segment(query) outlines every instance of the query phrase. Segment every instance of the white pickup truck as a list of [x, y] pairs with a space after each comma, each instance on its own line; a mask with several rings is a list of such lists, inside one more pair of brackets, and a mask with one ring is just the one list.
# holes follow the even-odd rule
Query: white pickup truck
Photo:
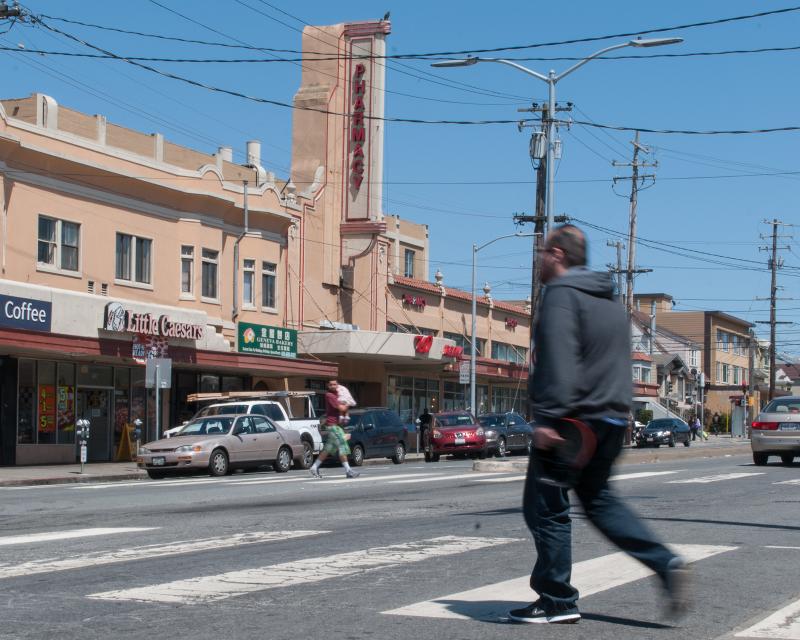
[[[266, 416], [282, 428], [299, 432], [305, 447], [304, 455], [312, 463], [314, 455], [322, 450], [323, 444], [319, 428], [320, 420], [316, 417], [311, 398], [316, 392], [292, 391], [205, 393], [192, 394], [186, 399], [190, 402], [210, 403], [200, 409], [193, 418], [223, 414], [256, 414]], [[164, 433], [165, 438], [178, 434], [183, 425]], [[305, 417], [295, 417], [296, 413]]]

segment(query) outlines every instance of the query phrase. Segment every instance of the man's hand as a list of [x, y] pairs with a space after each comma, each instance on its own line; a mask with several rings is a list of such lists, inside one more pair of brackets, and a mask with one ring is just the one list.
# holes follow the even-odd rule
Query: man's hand
[[534, 448], [542, 450], [549, 450], [555, 448], [564, 442], [564, 438], [561, 437], [556, 430], [550, 427], [540, 426], [534, 427], [533, 438]]

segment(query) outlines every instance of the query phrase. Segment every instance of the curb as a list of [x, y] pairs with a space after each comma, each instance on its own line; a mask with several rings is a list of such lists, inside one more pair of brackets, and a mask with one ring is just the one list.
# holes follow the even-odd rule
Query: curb
[[[617, 463], [623, 465], [668, 462], [689, 459], [712, 458], [731, 456], [748, 455], [751, 451], [749, 443], [743, 443], [710, 450], [693, 450], [658, 453], [654, 452], [650, 454], [645, 453], [641, 454], [631, 453], [627, 449], [623, 451]], [[526, 472], [528, 468], [528, 462], [527, 457], [515, 460], [478, 460], [473, 463], [473, 471], [505, 473], [514, 472]]]
[[47, 478], [27, 478], [15, 480], [0, 480], [0, 487], [31, 486], [51, 485], [60, 484], [77, 484], [93, 482], [108, 482], [128, 480], [143, 480], [147, 478], [146, 473], [128, 473], [126, 474], [104, 475], [86, 475], [70, 476]]

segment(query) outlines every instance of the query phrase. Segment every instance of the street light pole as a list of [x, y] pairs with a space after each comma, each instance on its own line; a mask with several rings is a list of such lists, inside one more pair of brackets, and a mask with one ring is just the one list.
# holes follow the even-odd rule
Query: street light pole
[[561, 80], [591, 60], [614, 50], [630, 46], [643, 48], [674, 44], [683, 42], [682, 38], [638, 39], [616, 44], [602, 49], [586, 57], [559, 74], [552, 70], [546, 75], [537, 72], [515, 62], [504, 59], [469, 57], [465, 59], [450, 60], [432, 63], [431, 67], [456, 67], [471, 66], [480, 62], [492, 62], [507, 65], [548, 83], [548, 96], [549, 118], [547, 129], [547, 179], [546, 208], [547, 222], [546, 233], [550, 232], [554, 223], [554, 177], [555, 173], [554, 160], [555, 153], [556, 103], [556, 84]]
[[470, 339], [471, 343], [470, 368], [470, 410], [477, 418], [476, 395], [476, 353], [477, 349], [476, 334], [477, 332], [476, 327], [477, 321], [476, 308], [477, 304], [476, 295], [476, 264], [477, 252], [499, 240], [514, 237], [531, 237], [538, 234], [533, 233], [529, 234], [517, 233], [500, 236], [488, 241], [480, 246], [473, 242], [472, 249], [472, 267], [471, 290], [471, 335]]

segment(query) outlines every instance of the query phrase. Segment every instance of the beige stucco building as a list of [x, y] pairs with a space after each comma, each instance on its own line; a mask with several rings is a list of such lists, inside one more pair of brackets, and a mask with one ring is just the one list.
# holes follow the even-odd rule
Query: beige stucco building
[[[339, 375], [363, 405], [388, 405], [410, 420], [423, 408], [463, 408], [469, 395], [458, 374], [470, 346], [470, 295], [429, 280], [429, 229], [382, 211], [384, 66], [358, 54], [383, 54], [390, 23], [377, 21], [323, 27], [331, 37], [331, 60], [307, 62], [295, 100], [292, 174], [279, 178], [263, 168], [259, 142], [247, 142], [245, 163], [235, 164], [231, 147], [209, 154], [171, 143], [160, 134], [139, 132], [60, 105], [55, 98], [40, 94], [0, 102], [0, 465], [75, 461], [75, 419], [88, 416], [92, 421], [89, 460], [115, 459], [126, 424], [142, 419], [147, 437], [194, 412], [185, 399], [190, 392], [250, 389], [322, 389], [325, 379]], [[477, 301], [479, 410], [522, 408], [527, 371], [528, 309], [482, 297]], [[154, 391], [145, 384], [145, 363], [154, 356], [170, 358], [172, 369], [157, 422]], [[318, 51], [325, 45], [305, 31], [303, 49]]]

